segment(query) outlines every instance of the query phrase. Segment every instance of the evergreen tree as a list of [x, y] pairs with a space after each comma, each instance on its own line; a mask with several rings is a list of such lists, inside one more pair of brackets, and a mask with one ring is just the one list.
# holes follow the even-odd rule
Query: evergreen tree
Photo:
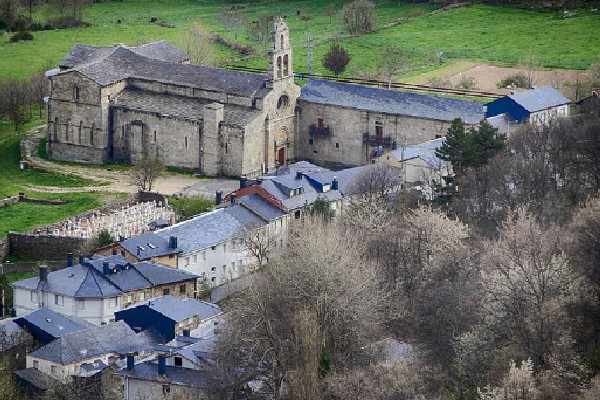
[[498, 134], [498, 129], [494, 127], [486, 121], [482, 120], [475, 135], [475, 143], [477, 150], [477, 158], [476, 163], [472, 166], [479, 167], [488, 163], [491, 158], [492, 158], [503, 148], [506, 136], [502, 134]]
[[473, 130], [466, 130], [462, 119], [456, 117], [452, 122], [447, 132], [446, 139], [443, 145], [436, 150], [436, 156], [443, 160], [448, 161], [452, 164], [455, 175], [458, 181], [463, 174], [464, 169], [474, 165], [478, 158], [477, 149], [475, 142], [475, 136]]

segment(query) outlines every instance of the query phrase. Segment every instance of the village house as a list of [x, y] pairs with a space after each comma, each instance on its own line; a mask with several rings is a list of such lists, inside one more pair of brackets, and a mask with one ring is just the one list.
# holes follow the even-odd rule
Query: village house
[[100, 371], [122, 358], [129, 353], [142, 351], [150, 348], [146, 340], [131, 330], [128, 325], [123, 322], [116, 322], [110, 324], [88, 328], [64, 334], [55, 340], [28, 354], [26, 360], [26, 367], [35, 369], [63, 383], [69, 382], [71, 378], [84, 372]]
[[42, 344], [46, 344], [68, 333], [82, 330], [95, 326], [85, 320], [77, 317], [64, 315], [48, 308], [41, 308], [25, 315], [14, 319], [14, 323], [18, 325], [27, 331], [37, 340]]
[[161, 343], [166, 343], [177, 336], [188, 335], [190, 331], [198, 329], [202, 324], [212, 324], [222, 312], [218, 305], [191, 298], [181, 299], [169, 295], [151, 299], [145, 302], [136, 304], [115, 313], [115, 317], [117, 321], [121, 320], [128, 324], [135, 332], [139, 332], [152, 329], [154, 335], [162, 338]]
[[567, 117], [569, 114], [569, 106], [572, 102], [551, 86], [516, 93], [495, 100], [487, 104], [486, 118], [502, 115], [506, 115], [510, 121], [515, 121], [519, 123], [524, 123], [540, 125], [547, 125], [558, 118]]
[[81, 258], [79, 264], [69, 265], [63, 269], [48, 273], [46, 266], [40, 266], [38, 276], [25, 279], [12, 283], [13, 288], [14, 310], [17, 316], [22, 316], [32, 311], [45, 307], [65, 315], [79, 317], [95, 325], [103, 324], [114, 321], [114, 313], [130, 305], [156, 296], [171, 294], [178, 297], [194, 297], [196, 290], [197, 275], [163, 265], [146, 262], [130, 263], [121, 254], [109, 257], [95, 256], [88, 258]]
[[146, 261], [167, 265], [171, 267], [177, 268], [178, 254], [183, 251], [177, 247], [177, 237], [173, 236], [166, 238], [158, 235], [151, 231], [140, 235], [134, 236], [124, 240], [118, 241], [106, 246], [93, 250], [92, 253], [104, 256], [108, 256], [120, 254], [125, 257], [131, 263]]

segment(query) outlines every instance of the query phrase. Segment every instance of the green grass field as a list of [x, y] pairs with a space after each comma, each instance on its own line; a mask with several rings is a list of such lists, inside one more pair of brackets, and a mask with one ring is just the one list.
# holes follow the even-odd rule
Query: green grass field
[[[286, 15], [291, 32], [291, 41], [295, 51], [295, 70], [306, 71], [307, 52], [305, 48], [307, 27], [315, 38], [314, 65], [316, 72], [325, 73], [320, 62], [332, 39], [339, 41], [349, 50], [353, 57], [346, 74], [353, 75], [375, 69], [387, 45], [400, 46], [409, 56], [409, 67], [415, 70], [432, 63], [432, 56], [443, 51], [449, 60], [464, 59], [513, 65], [517, 63], [530, 48], [545, 67], [584, 69], [597, 60], [600, 53], [600, 37], [597, 33], [600, 15], [592, 15], [585, 9], [579, 10], [576, 18], [562, 19], [554, 11], [539, 11], [506, 6], [496, 6], [479, 4], [430, 15], [434, 7], [428, 4], [416, 4], [385, 0], [378, 2], [378, 18], [376, 24], [380, 27], [402, 18], [410, 18], [407, 22], [377, 31], [361, 37], [345, 38], [336, 16], [330, 21], [323, 11], [331, 3], [316, 0], [292, 1], [268, 1], [247, 4], [247, 20], [254, 20], [265, 14]], [[197, 0], [129, 0], [125, 2], [108, 2], [89, 5], [86, 9], [85, 21], [93, 25], [87, 28], [34, 32], [35, 41], [8, 44], [8, 34], [0, 39], [0, 77], [11, 76], [25, 78], [35, 71], [56, 63], [78, 42], [103, 46], [118, 43], [133, 45], [161, 39], [180, 45], [184, 29], [200, 24], [205, 31], [217, 33], [231, 40], [235, 40], [233, 34], [225, 32], [219, 21], [221, 7], [236, 4], [240, 2]], [[220, 61], [236, 59], [235, 64], [266, 68], [266, 57], [243, 58], [227, 47], [214, 45]], [[165, 28], [149, 22], [152, 16], [173, 24], [176, 28]], [[296, 14], [300, 12], [313, 18], [306, 23]], [[236, 41], [242, 44], [250, 44], [242, 33]]]

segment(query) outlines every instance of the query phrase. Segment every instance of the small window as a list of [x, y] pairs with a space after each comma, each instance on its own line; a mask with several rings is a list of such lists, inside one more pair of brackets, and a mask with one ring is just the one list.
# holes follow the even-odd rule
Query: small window
[[85, 308], [85, 299], [80, 299], [76, 300], [77, 305], [77, 309], [80, 310], [84, 310]]
[[282, 95], [279, 99], [277, 105], [277, 109], [284, 109], [288, 107], [289, 105], [289, 97], [286, 95]]
[[436, 139], [442, 138], [442, 135], [436, 134], [435, 136], [435, 140]]
[[227, 245], [225, 242], [223, 245], [223, 252], [226, 253], [227, 251]]
[[231, 264], [231, 269], [234, 270], [235, 268], [235, 266], [236, 264], [234, 260]]
[[298, 209], [296, 212], [295, 210], [294, 217], [296, 219], [300, 219], [301, 213], [300, 209], [299, 211]]
[[163, 295], [168, 295], [170, 294], [170, 290], [169, 288], [165, 288], [164, 290], [163, 288]]
[[80, 90], [79, 86], [75, 85], [73, 88], [73, 100], [79, 100], [80, 98]]
[[212, 268], [211, 266], [211, 271], [214, 272], [216, 271], [216, 267], [214, 265]]
[[179, 289], [180, 293], [185, 294], [186, 292], [186, 285], [184, 284], [185, 285], [180, 285]]
[[38, 301], [38, 293], [33, 291], [31, 293], [31, 302], [33, 303], [37, 303]]
[[336, 143], [335, 145], [336, 149], [339, 149], [339, 143]]
[[51, 374], [56, 374], [57, 372], [57, 367], [55, 365], [51, 365]]
[[33, 360], [33, 368], [38, 369], [39, 367], [39, 361], [37, 360]]
[[206, 261], [206, 251], [203, 251], [202, 253], [202, 257], [203, 261]]
[[112, 255], [116, 255], [117, 254], [117, 250], [116, 249], [112, 249]]
[[216, 246], [212, 246], [211, 249], [212, 250], [216, 250]]
[[185, 260], [185, 264], [189, 264], [190, 262], [190, 257], [186, 257]]
[[182, 360], [183, 361], [181, 357], [174, 357], [174, 365], [177, 366], [182, 366], [183, 364]]
[[189, 147], [188, 146], [188, 139], [186, 136], [184, 140], [185, 142], [185, 148]]
[[212, 277], [211, 280], [211, 282], [216, 282], [216, 277]]
[[156, 143], [157, 141], [157, 133], [156, 131], [152, 132], [154, 133], [153, 136], [153, 142]]
[[55, 305], [64, 305], [64, 296], [59, 295], [55, 295]]
[[144, 292], [140, 292], [139, 295], [139, 299], [140, 301], [144, 301], [145, 297], [145, 293]]
[[314, 142], [313, 138], [309, 138], [308, 141], [309, 145], [313, 145], [314, 143]]

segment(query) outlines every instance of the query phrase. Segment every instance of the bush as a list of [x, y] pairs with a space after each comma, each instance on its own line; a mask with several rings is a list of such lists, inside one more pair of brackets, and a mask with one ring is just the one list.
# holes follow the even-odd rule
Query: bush
[[12, 42], [24, 41], [28, 40], [32, 40], [34, 39], [33, 35], [29, 32], [22, 31], [13, 35], [10, 40]]
[[169, 199], [169, 204], [174, 210], [181, 220], [187, 220], [194, 216], [205, 212], [209, 207], [213, 206], [215, 202], [211, 199], [202, 195], [197, 196], [187, 196], [173, 197]]
[[496, 86], [500, 89], [507, 88], [515, 88], [530, 89], [528, 82], [528, 78], [522, 73], [520, 72], [515, 74], [507, 76], [503, 79], [497, 82]]

